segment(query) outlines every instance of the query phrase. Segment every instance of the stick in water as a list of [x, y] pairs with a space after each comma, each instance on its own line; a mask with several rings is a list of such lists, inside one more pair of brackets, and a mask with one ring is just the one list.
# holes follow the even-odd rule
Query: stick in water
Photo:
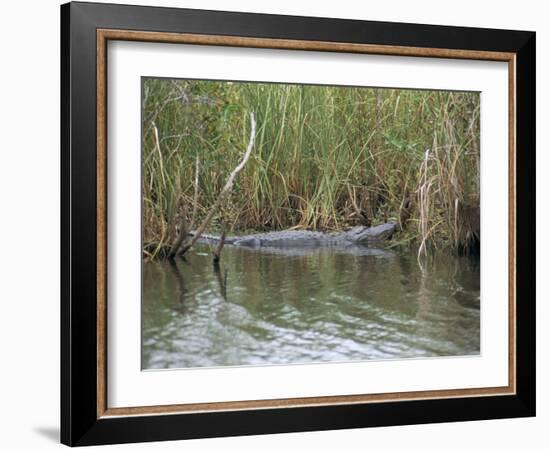
[[214, 252], [213, 256], [213, 260], [214, 264], [219, 264], [221, 253], [222, 250], [225, 242], [226, 232], [225, 227], [223, 227], [219, 242], [218, 243]]

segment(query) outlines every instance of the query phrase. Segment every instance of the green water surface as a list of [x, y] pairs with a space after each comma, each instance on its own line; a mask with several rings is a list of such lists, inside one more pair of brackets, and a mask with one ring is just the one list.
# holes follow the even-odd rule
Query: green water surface
[[330, 362], [449, 356], [479, 355], [480, 350], [480, 279], [479, 260], [463, 257], [437, 255], [421, 269], [414, 253], [404, 254], [384, 250], [355, 248], [350, 249], [326, 248], [254, 250], [225, 245], [219, 270], [213, 266], [210, 246], [198, 243], [183, 261], [143, 263], [142, 332], [142, 369], [152, 369]]

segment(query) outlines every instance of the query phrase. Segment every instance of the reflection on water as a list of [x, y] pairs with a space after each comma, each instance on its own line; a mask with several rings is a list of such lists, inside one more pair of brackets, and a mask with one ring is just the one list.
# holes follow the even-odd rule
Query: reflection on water
[[350, 251], [333, 248], [311, 248], [298, 251], [274, 250], [261, 251], [229, 246], [224, 247], [220, 266], [216, 268], [212, 265], [211, 247], [198, 243], [185, 259], [174, 262], [148, 262], [143, 265], [142, 337], [142, 369], [301, 363], [480, 354], [480, 337], [479, 260], [440, 255], [420, 271], [414, 256], [379, 250], [357, 249]]

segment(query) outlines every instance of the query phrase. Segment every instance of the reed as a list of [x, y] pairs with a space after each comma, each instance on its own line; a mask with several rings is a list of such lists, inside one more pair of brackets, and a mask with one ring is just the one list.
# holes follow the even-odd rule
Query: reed
[[[142, 87], [143, 163], [143, 221], [144, 253], [153, 258], [175, 238], [181, 218], [198, 223], [206, 216], [216, 201], [229, 172], [237, 165], [249, 138], [250, 127], [247, 113], [254, 110], [257, 122], [255, 150], [236, 181], [231, 196], [224, 208], [224, 224], [238, 232], [294, 228], [325, 230], [335, 230], [358, 224], [374, 224], [390, 219], [400, 220], [402, 229], [394, 244], [416, 243], [424, 254], [434, 248], [466, 249], [479, 238], [479, 97], [477, 93], [223, 82], [158, 79], [145, 79]], [[200, 176], [196, 185], [197, 157], [200, 162]], [[220, 227], [213, 219], [212, 228]]]

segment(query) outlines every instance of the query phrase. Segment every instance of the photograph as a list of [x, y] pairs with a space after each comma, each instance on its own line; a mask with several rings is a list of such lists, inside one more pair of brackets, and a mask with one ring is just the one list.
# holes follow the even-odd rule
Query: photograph
[[448, 357], [480, 357], [480, 146], [480, 92], [406, 89], [385, 87], [268, 83], [243, 80], [178, 79], [141, 77], [141, 220], [142, 246], [141, 366], [143, 370], [279, 365]]

